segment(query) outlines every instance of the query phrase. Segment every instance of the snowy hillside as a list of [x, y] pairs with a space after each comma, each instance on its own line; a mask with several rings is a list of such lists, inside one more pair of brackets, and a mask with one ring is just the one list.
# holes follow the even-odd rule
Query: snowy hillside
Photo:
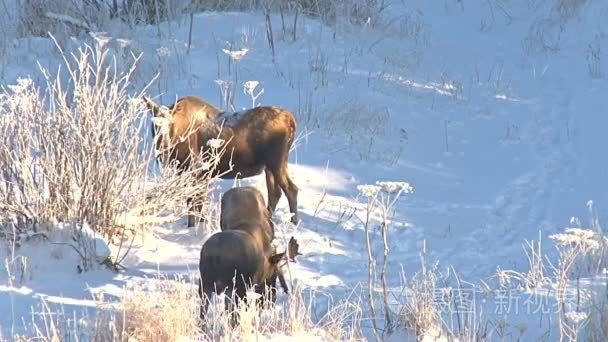
[[[439, 261], [441, 271], [454, 270], [441, 286], [471, 290], [477, 306], [467, 313], [488, 329], [484, 340], [558, 339], [556, 312], [542, 313], [527, 311], [523, 299], [538, 295], [553, 304], [558, 286], [547, 260], [545, 274], [553, 281], [529, 290], [504, 285], [497, 269], [528, 273], [529, 261], [521, 245], [541, 237], [542, 254], [557, 266], [558, 252], [549, 236], [563, 232], [567, 226], [600, 230], [608, 209], [608, 156], [603, 150], [605, 129], [608, 125], [608, 81], [608, 4], [602, 1], [420, 1], [390, 1], [379, 22], [355, 26], [341, 21], [333, 26], [300, 15], [293, 33], [294, 14], [271, 15], [275, 52], [269, 48], [264, 13], [206, 12], [194, 15], [191, 46], [189, 42], [190, 16], [180, 16], [171, 21], [132, 28], [120, 23], [104, 27], [110, 51], [123, 66], [133, 53], [142, 53], [132, 89], [139, 90], [155, 78], [145, 93], [166, 106], [185, 95], [197, 95], [222, 108], [223, 101], [218, 80], [236, 81], [235, 110], [252, 107], [252, 100], [240, 84], [258, 80], [256, 105], [276, 105], [293, 112], [298, 121], [296, 146], [291, 153], [289, 171], [300, 190], [298, 198], [301, 223], [296, 227], [283, 223], [278, 231], [281, 238], [297, 237], [303, 255], [290, 265], [290, 276], [306, 295], [316, 295], [313, 320], [321, 320], [328, 305], [359, 297], [362, 311], [361, 329], [366, 339], [374, 339], [366, 297], [368, 257], [365, 242], [366, 198], [359, 193], [358, 186], [383, 181], [408, 182], [414, 191], [402, 194], [389, 213], [388, 240], [388, 279], [390, 306], [396, 318], [408, 299], [404, 286], [421, 268], [421, 252], [429, 264]], [[0, 337], [10, 340], [14, 334], [27, 332], [42, 299], [68, 319], [93, 316], [98, 307], [92, 293], [113, 301], [121, 295], [124, 286], [147, 281], [148, 277], [184, 275], [196, 280], [200, 248], [209, 234], [204, 225], [190, 230], [184, 217], [174, 223], [154, 226], [134, 239], [134, 244], [122, 264], [126, 269], [116, 274], [104, 269], [77, 273], [78, 256], [69, 247], [33, 242], [15, 250], [9, 241], [1, 241], [0, 260], [15, 260], [15, 253], [28, 259], [21, 280], [6, 267], [0, 270]], [[7, 86], [28, 75], [38, 82], [43, 80], [38, 64], [54, 72], [62, 61], [52, 39], [31, 37], [15, 39], [2, 54], [2, 85]], [[520, 312], [500, 310], [504, 304], [491, 286], [497, 284], [518, 294]], [[373, 253], [381, 267], [382, 243], [377, 212], [370, 226]], [[57, 37], [65, 51], [75, 51], [82, 43], [96, 44], [94, 39], [84, 33], [75, 38]], [[590, 288], [605, 292], [606, 275], [579, 275]], [[398, 341], [415, 336], [401, 325], [395, 334], [382, 339]], [[266, 197], [264, 175], [239, 181], [257, 186]], [[378, 282], [376, 313], [381, 326], [385, 324]], [[275, 214], [276, 221], [289, 210], [284, 195]], [[235, 182], [227, 179], [213, 195], [216, 199]], [[247, 51], [239, 61], [232, 60], [224, 51]], [[274, 332], [274, 341], [291, 339]], [[281, 292], [279, 302], [287, 300]]]

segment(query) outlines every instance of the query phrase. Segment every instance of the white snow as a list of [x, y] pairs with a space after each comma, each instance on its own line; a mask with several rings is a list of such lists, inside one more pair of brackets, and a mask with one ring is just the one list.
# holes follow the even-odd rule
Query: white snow
[[[592, 76], [608, 68], [606, 52], [600, 52], [599, 59], [589, 57], [589, 44], [608, 50], [608, 3], [590, 0], [561, 25], [553, 21], [558, 14], [549, 11], [549, 2], [530, 10], [527, 1], [493, 1], [481, 2], [421, 0], [391, 3], [392, 26], [384, 28], [345, 26], [337, 31], [310, 18], [300, 18], [297, 40], [280, 38], [280, 16], [273, 16], [276, 55], [273, 63], [265, 35], [264, 17], [260, 14], [206, 12], [194, 16], [193, 44], [187, 54], [188, 23], [185, 17], [169, 23], [152, 26], [141, 26], [131, 30], [119, 23], [105, 34], [125, 49], [144, 52], [137, 82], [145, 84], [159, 71], [161, 76], [147, 92], [165, 106], [185, 95], [198, 95], [219, 107], [223, 102], [216, 79], [233, 80], [238, 69], [235, 108], [250, 108], [251, 99], [239, 89], [243, 82], [254, 80], [265, 90], [255, 105], [277, 105], [292, 111], [298, 118], [298, 131], [310, 133], [290, 155], [290, 173], [300, 189], [298, 198], [301, 224], [279, 228], [278, 236], [296, 236], [303, 254], [290, 270], [298, 284], [330, 293], [335, 298], [345, 298], [354, 288], [367, 282], [364, 223], [366, 199], [357, 194], [371, 190], [359, 186], [383, 181], [406, 182], [416, 191], [405, 191], [396, 205], [389, 230], [389, 285], [396, 290], [401, 286], [401, 271], [409, 277], [420, 269], [420, 254], [424, 243], [428, 259], [452, 267], [471, 283], [494, 276], [497, 268], [527, 271], [527, 260], [521, 244], [542, 232], [544, 252], [552, 259], [557, 255], [548, 236], [561, 233], [574, 216], [585, 227], [594, 219], [605, 220], [608, 204], [608, 155], [605, 151], [608, 122], [608, 84], [605, 78]], [[18, 328], [21, 317], [28, 317], [40, 297], [78, 313], [84, 308], [94, 308], [91, 293], [119, 294], [121, 286], [159, 272], [165, 275], [187, 273], [196, 278], [200, 248], [207, 235], [201, 229], [187, 230], [185, 217], [176, 224], [159, 226], [137, 240], [123, 263], [128, 269], [118, 275], [105, 270], [77, 273], [77, 257], [64, 248], [25, 244], [18, 252], [31, 260], [22, 284], [9, 284], [5, 267], [0, 270], [0, 308], [0, 326], [4, 333]], [[36, 62], [53, 70], [61, 61], [47, 38], [21, 38], [5, 53], [2, 85], [12, 84], [29, 75], [40, 81]], [[551, 329], [546, 323], [539, 325], [536, 312], [509, 313], [510, 325], [527, 324], [526, 340], [537, 338]], [[498, 299], [484, 298], [483, 313], [497, 318]], [[266, 197], [264, 175], [240, 181], [257, 186]], [[99, 259], [117, 252], [98, 240]], [[272, 340], [311, 340], [309, 336], [276, 336]], [[373, 249], [381, 256], [379, 232], [374, 228]], [[275, 219], [289, 211], [283, 195]], [[10, 245], [1, 245], [0, 260], [11, 255]], [[238, 61], [228, 74], [226, 53]], [[231, 187], [233, 180], [222, 181], [222, 192]]]

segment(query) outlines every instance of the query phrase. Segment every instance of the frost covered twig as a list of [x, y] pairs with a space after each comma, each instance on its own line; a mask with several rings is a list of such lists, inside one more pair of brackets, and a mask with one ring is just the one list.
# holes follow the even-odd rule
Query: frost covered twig
[[[558, 325], [560, 340], [565, 338], [570, 341], [575, 341], [577, 338], [579, 323], [583, 313], [569, 310], [566, 306], [566, 291], [571, 271], [577, 266], [577, 262], [579, 258], [584, 257], [589, 253], [600, 248], [597, 233], [591, 230], [587, 230], [578, 228], [566, 228], [565, 233], [561, 233], [550, 235], [549, 238], [553, 240], [558, 250], [559, 260], [557, 267], [552, 265], [556, 279], [556, 293]], [[599, 237], [601, 242], [604, 237]], [[585, 316], [581, 320], [587, 317]]]
[[224, 111], [229, 109], [234, 110], [234, 104], [233, 82], [219, 79], [215, 80], [215, 82], [220, 88], [221, 100], [221, 107]]
[[252, 101], [252, 108], [256, 107], [256, 102], [259, 96], [260, 96], [264, 93], [264, 89], [263, 88], [256, 94], [254, 94], [255, 88], [258, 86], [259, 82], [257, 81], [248, 81], [243, 84], [244, 89], [244, 93], [249, 95], [251, 97]]
[[[375, 282], [375, 265], [376, 261], [373, 257], [371, 245], [369, 228], [371, 215], [378, 210], [380, 211], [380, 231], [383, 249], [383, 254], [382, 265], [380, 275], [386, 332], [391, 334], [393, 327], [388, 301], [387, 263], [388, 263], [389, 248], [388, 239], [389, 215], [397, 201], [403, 193], [412, 193], [413, 189], [409, 183], [403, 182], [379, 181], [374, 185], [359, 185], [357, 188], [360, 194], [367, 199], [366, 210], [366, 218], [364, 224], [368, 262], [368, 294], [370, 301], [370, 309], [373, 317], [375, 313], [373, 301], [373, 285]], [[378, 330], [374, 319], [373, 318], [374, 330]]]
[[362, 195], [367, 198], [366, 211], [366, 215], [364, 223], [365, 245], [367, 253], [368, 285], [367, 290], [368, 302], [370, 310], [373, 332], [377, 341], [381, 341], [378, 335], [378, 328], [376, 318], [373, 289], [375, 282], [375, 261], [372, 250], [369, 225], [371, 220], [371, 215], [373, 208], [373, 199], [376, 195], [378, 191], [378, 187], [371, 185], [359, 185], [357, 188]]

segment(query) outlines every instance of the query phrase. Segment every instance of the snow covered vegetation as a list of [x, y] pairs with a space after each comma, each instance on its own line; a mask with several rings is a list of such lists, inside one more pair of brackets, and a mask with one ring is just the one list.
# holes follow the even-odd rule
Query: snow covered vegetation
[[[608, 154], [602, 152], [608, 119], [608, 2], [601, 0], [283, 0], [4, 0], [0, 13], [0, 162], [0, 341], [594, 341], [608, 341], [608, 236], [602, 229], [608, 214]], [[200, 264], [203, 245], [227, 229], [245, 231], [264, 252], [224, 248], [220, 257], [240, 256], [270, 285], [244, 290], [212, 296], [204, 316], [198, 287], [213, 261]], [[248, 203], [233, 217], [222, 216], [222, 195], [233, 187], [256, 187], [270, 208], [271, 223]], [[185, 96], [196, 96], [201, 100], [178, 102]]]

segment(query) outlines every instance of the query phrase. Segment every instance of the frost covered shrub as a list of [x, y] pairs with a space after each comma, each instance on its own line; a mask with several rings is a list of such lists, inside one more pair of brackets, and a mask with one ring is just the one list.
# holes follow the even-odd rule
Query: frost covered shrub
[[344, 1], [328, 0], [299, 0], [295, 2], [300, 6], [305, 14], [314, 17], [320, 17], [323, 19], [332, 23], [336, 21], [337, 18], [347, 18], [351, 23], [360, 24], [375, 20], [380, 10], [379, 4], [377, 0], [348, 0]]
[[295, 0], [283, 1], [261, 0], [194, 0], [193, 5], [196, 10], [232, 11], [236, 10], [240, 11], [257, 10], [268, 8], [273, 11], [285, 10], [285, 9], [312, 17], [320, 18], [329, 23], [335, 23], [338, 18], [344, 18], [355, 24], [361, 24], [370, 21], [375, 22], [381, 9], [381, 3], [376, 0]]
[[423, 268], [408, 281], [402, 272], [403, 283], [407, 294], [401, 298], [402, 304], [401, 310], [399, 314], [404, 328], [412, 332], [419, 338], [427, 335], [441, 334], [442, 326], [440, 312], [437, 306], [438, 302], [436, 298], [438, 292], [437, 279], [439, 274], [438, 269], [438, 264], [434, 264], [428, 267], [424, 258], [421, 258]]
[[195, 161], [192, 168], [180, 174], [172, 167], [163, 168], [161, 177], [156, 183], [148, 182], [148, 164], [152, 159], [152, 141], [143, 138], [149, 129], [146, 110], [138, 95], [130, 97], [130, 80], [137, 59], [128, 71], [120, 74], [116, 73], [105, 49], [106, 42], [100, 40], [95, 48], [86, 46], [73, 53], [71, 61], [64, 55], [68, 81], [45, 70], [46, 87], [41, 89], [30, 79], [19, 79], [16, 85], [6, 87], [0, 94], [0, 231], [11, 237], [24, 230], [45, 231], [52, 229], [59, 223], [69, 223], [82, 227], [85, 223], [94, 231], [110, 239], [117, 236], [122, 242], [126, 228], [140, 227], [149, 222], [159, 222], [159, 214], [171, 208], [174, 214], [161, 218], [172, 222], [188, 211], [177, 205], [196, 195], [204, 201], [221, 151], [216, 151]]
[[292, 12], [320, 18], [329, 23], [335, 23], [338, 18], [344, 18], [355, 24], [361, 24], [376, 21], [382, 5], [376, 0], [296, 0], [284, 1], [262, 0], [98, 0], [65, 1], [61, 0], [29, 0], [17, 2], [16, 6], [18, 14], [16, 22], [20, 37], [34, 36], [47, 37], [49, 32], [57, 36], [76, 36], [81, 33], [103, 30], [116, 18], [133, 24], [156, 24], [168, 20], [172, 20], [183, 14], [205, 11], [257, 11], [267, 8], [275, 12]]
[[378, 327], [376, 321], [376, 311], [374, 301], [374, 289], [376, 281], [376, 259], [374, 256], [370, 234], [370, 227], [371, 219], [375, 212], [379, 212], [380, 216], [380, 237], [382, 241], [383, 252], [382, 257], [381, 268], [379, 277], [382, 290], [382, 300], [384, 308], [384, 316], [386, 332], [390, 334], [394, 328], [389, 307], [388, 298], [387, 265], [389, 252], [388, 235], [388, 228], [390, 224], [389, 213], [392, 211], [395, 204], [402, 194], [413, 193], [413, 188], [410, 184], [405, 182], [385, 181], [377, 181], [375, 185], [365, 184], [357, 186], [357, 190], [366, 200], [366, 214], [364, 222], [365, 244], [367, 252], [367, 259], [368, 281], [367, 292], [368, 300], [374, 333], [378, 337], [377, 333]]
[[[566, 293], [569, 277], [571, 274], [576, 272], [577, 282], [583, 272], [591, 270], [597, 272], [598, 259], [601, 261], [602, 256], [594, 253], [605, 249], [607, 242], [605, 237], [592, 230], [577, 228], [566, 228], [564, 233], [559, 233], [548, 236], [555, 244], [558, 250], [559, 258], [558, 267], [553, 266], [554, 270], [556, 286], [555, 295], [557, 303], [557, 322], [560, 339], [576, 340], [581, 326], [581, 323], [587, 319], [587, 313], [579, 311], [578, 305], [574, 308], [566, 302]], [[589, 259], [590, 254], [593, 258]]]
[[49, 32], [56, 36], [76, 36], [82, 32], [89, 32], [101, 30], [108, 27], [113, 20], [120, 20], [134, 24], [143, 23], [150, 23], [155, 24], [166, 20], [170, 20], [190, 9], [191, 2], [187, 0], [94, 0], [67, 1], [63, 0], [30, 0], [17, 2], [19, 36], [25, 37], [30, 36], [48, 37]]
[[570, 18], [576, 14], [587, 2], [587, 0], [557, 0], [555, 6], [555, 7], [563, 18]]
[[30, 79], [19, 79], [17, 85], [7, 87], [0, 96], [0, 115], [3, 119], [1, 124], [0, 157], [0, 220], [14, 222], [19, 226], [33, 225], [34, 229], [51, 226], [53, 222], [88, 222], [95, 231], [103, 231], [112, 237], [115, 211], [121, 209], [119, 197], [123, 191], [133, 188], [135, 176], [141, 174], [146, 164], [146, 158], [139, 150], [139, 133], [142, 128], [142, 108], [132, 101], [128, 101], [127, 90], [130, 74], [119, 77], [106, 68], [106, 53], [87, 47], [79, 50], [79, 55], [71, 63], [66, 60], [73, 89], [65, 89], [59, 76], [55, 79], [46, 71], [47, 89], [45, 93]]
[[319, 116], [312, 118], [323, 133], [333, 136], [341, 136], [344, 143], [344, 149], [355, 154], [362, 160], [394, 164], [400, 157], [407, 139], [405, 131], [394, 125], [389, 125], [391, 114], [388, 109], [379, 106], [366, 103], [362, 99], [347, 99], [325, 109], [323, 118]]
[[4, 37], [0, 42], [0, 78], [4, 78], [7, 67], [6, 66], [9, 61], [7, 57], [14, 48], [13, 39], [17, 34], [17, 30], [14, 24], [14, 18], [17, 14], [17, 7], [15, 3], [9, 4], [5, 3], [2, 11], [0, 11], [0, 29]]
[[19, 20], [18, 25], [20, 37], [34, 36], [47, 37], [49, 32], [55, 35], [65, 34], [67, 36], [75, 36], [84, 31], [95, 30], [100, 27], [109, 20], [113, 10], [114, 10], [112, 0], [84, 0], [76, 1], [54, 0], [29, 0], [27, 1], [18, 1]]
[[528, 29], [522, 42], [522, 47], [527, 54], [538, 53], [555, 53], [563, 47], [565, 34], [569, 29], [570, 23], [581, 19], [577, 19], [583, 12], [584, 6], [590, 3], [588, 0], [551, 0], [549, 1], [536, 1], [530, 3], [532, 10], [537, 14]]
[[145, 23], [156, 24], [160, 22], [173, 19], [178, 15], [183, 13], [186, 9], [188, 5], [192, 6], [189, 0], [124, 0], [124, 7], [121, 14], [133, 21], [137, 22], [141, 21]]
[[599, 273], [605, 266], [605, 252], [608, 247], [608, 239], [596, 231], [590, 229], [572, 228], [566, 228], [564, 233], [550, 235], [549, 238], [553, 240], [558, 249], [563, 260], [565, 255], [572, 256], [572, 270], [576, 272], [578, 276], [593, 276]]

